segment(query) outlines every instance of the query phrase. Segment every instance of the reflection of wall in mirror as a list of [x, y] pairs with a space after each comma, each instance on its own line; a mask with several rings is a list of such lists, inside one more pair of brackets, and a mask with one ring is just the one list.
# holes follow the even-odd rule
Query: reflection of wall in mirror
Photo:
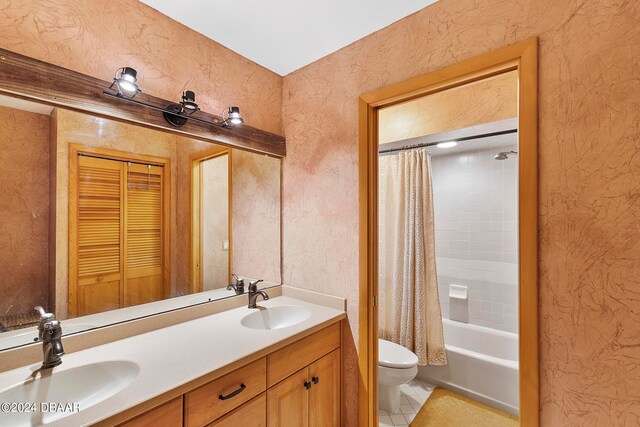
[[242, 227], [233, 226], [233, 264], [234, 272], [242, 276], [262, 279], [266, 282], [281, 283], [280, 226], [280, 164], [282, 160], [233, 149], [232, 158], [232, 168], [233, 172], [232, 183], [232, 208], [233, 224], [242, 224]]
[[202, 220], [202, 274], [203, 278], [202, 287], [204, 291], [226, 287], [229, 283], [229, 205], [228, 166], [229, 160], [228, 155], [224, 154], [201, 162], [202, 182], [201, 186]]
[[48, 297], [48, 272], [49, 182], [49, 116], [4, 107], [0, 107], [0, 297], [0, 317], [32, 311], [35, 305], [46, 305]]

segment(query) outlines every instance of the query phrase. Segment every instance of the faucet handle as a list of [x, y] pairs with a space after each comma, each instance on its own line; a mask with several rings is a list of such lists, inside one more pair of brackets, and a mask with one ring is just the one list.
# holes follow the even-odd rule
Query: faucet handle
[[244, 293], [244, 279], [232, 273], [232, 275], [236, 282], [235, 284], [229, 284], [226, 288], [226, 290], [235, 290], [236, 294], [240, 294]]
[[257, 284], [264, 281], [262, 280], [264, 279], [260, 279], [258, 280], [250, 281], [249, 286], [249, 290], [253, 292], [255, 292], [257, 289]]
[[33, 308], [39, 313], [40, 317], [40, 328], [44, 327], [45, 324], [54, 320], [55, 320], [55, 315], [52, 313], [46, 312], [44, 308], [41, 306], [37, 306]]

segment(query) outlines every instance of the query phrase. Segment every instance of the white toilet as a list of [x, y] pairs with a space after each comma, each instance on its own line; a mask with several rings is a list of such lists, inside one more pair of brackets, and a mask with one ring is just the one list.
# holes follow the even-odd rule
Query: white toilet
[[418, 370], [418, 357], [413, 352], [398, 344], [381, 339], [379, 339], [378, 392], [379, 390], [379, 408], [384, 411], [391, 413], [397, 412], [400, 407], [400, 385], [408, 382], [416, 377]]

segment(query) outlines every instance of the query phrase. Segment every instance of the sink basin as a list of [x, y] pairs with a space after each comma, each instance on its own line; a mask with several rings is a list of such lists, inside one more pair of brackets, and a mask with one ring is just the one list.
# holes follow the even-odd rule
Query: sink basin
[[268, 308], [261, 308], [260, 310], [246, 316], [241, 320], [241, 324], [245, 327], [252, 329], [260, 329], [265, 330], [285, 328], [299, 323], [309, 318], [310, 312], [304, 308], [293, 306], [279, 306]]
[[[56, 372], [57, 367], [51, 372], [39, 373], [35, 379], [29, 378], [23, 383], [0, 392], [0, 402], [36, 404], [35, 411], [22, 412], [0, 412], [0, 425], [15, 426], [30, 426], [47, 424], [99, 403], [114, 395], [122, 390], [135, 380], [139, 372], [139, 367], [135, 363], [124, 361], [110, 361], [81, 366], [64, 371]], [[77, 404], [77, 408], [42, 408], [40, 403], [50, 403]]]

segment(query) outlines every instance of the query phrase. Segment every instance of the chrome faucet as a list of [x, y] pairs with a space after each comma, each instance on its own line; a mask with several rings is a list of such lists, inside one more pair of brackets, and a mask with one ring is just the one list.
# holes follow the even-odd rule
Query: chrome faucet
[[237, 296], [244, 293], [244, 279], [237, 276], [238, 275], [232, 274], [236, 282], [235, 284], [229, 284], [226, 288], [226, 290], [231, 290], [232, 288], [235, 292]]
[[266, 292], [257, 290], [257, 284], [263, 281], [262, 279], [254, 281], [251, 281], [248, 288], [248, 293], [249, 301], [248, 308], [257, 308], [256, 302], [258, 297], [262, 296], [263, 300], [267, 300], [270, 298]]
[[59, 365], [62, 363], [61, 356], [65, 353], [61, 342], [62, 332], [61, 323], [55, 319], [55, 315], [52, 313], [47, 313], [41, 305], [34, 308], [40, 315], [40, 322], [38, 328], [39, 334], [39, 338], [43, 343], [43, 361], [41, 369], [49, 369]]

